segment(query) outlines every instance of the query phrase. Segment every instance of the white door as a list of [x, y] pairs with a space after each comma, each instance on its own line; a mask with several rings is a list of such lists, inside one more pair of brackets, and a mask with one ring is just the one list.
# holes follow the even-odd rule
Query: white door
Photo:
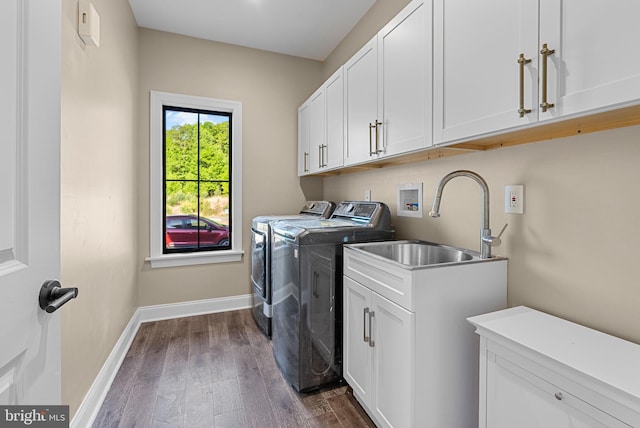
[[59, 181], [60, 121], [60, 56], [61, 0], [1, 0], [0, 5], [0, 51], [3, 57], [0, 72], [0, 198], [0, 331], [0, 404], [48, 405], [60, 403], [60, 312], [47, 313], [40, 308], [38, 302], [39, 291], [45, 280], [55, 279], [59, 274], [59, 211], [60, 189]]

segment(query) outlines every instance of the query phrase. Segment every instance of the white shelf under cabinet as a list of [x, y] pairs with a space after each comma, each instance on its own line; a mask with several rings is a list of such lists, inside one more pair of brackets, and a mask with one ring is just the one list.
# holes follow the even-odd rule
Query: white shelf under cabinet
[[467, 319], [480, 335], [480, 395], [479, 428], [504, 428], [516, 426], [537, 428], [590, 427], [640, 427], [640, 345], [522, 306]]

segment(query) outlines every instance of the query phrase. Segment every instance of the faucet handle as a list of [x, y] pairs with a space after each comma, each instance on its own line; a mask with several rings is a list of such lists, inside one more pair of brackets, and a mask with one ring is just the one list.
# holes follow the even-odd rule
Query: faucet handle
[[488, 244], [493, 247], [497, 247], [501, 245], [501, 237], [508, 225], [509, 224], [505, 224], [502, 228], [498, 235], [494, 237], [495, 236], [489, 236], [481, 239]]
[[506, 223], [502, 228], [497, 237], [498, 240], [501, 237], [508, 225], [508, 223]]

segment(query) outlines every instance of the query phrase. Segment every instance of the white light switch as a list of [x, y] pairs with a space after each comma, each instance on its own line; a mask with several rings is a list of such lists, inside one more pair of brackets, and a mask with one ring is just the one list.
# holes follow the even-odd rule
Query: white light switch
[[505, 213], [523, 214], [524, 208], [524, 192], [523, 185], [506, 185], [505, 188]]

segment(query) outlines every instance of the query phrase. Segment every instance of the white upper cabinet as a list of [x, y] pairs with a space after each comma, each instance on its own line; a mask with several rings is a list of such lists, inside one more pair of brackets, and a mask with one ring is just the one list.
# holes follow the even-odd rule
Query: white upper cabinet
[[343, 165], [344, 114], [342, 68], [335, 72], [298, 110], [298, 175], [308, 175], [339, 167]]
[[344, 155], [344, 164], [349, 165], [364, 162], [377, 156], [375, 145], [375, 132], [372, 128], [378, 119], [377, 110], [378, 103], [377, 82], [378, 75], [377, 62], [377, 37], [374, 37], [349, 60], [344, 66], [344, 79], [345, 83], [344, 90], [346, 137]]
[[309, 108], [309, 154], [308, 159], [310, 172], [315, 174], [322, 166], [322, 153], [326, 140], [325, 94], [322, 89], [312, 95], [310, 99]]
[[[640, 14], [640, 0], [604, 1], [596, 0], [413, 0], [348, 61], [319, 91], [316, 107], [312, 98], [300, 109], [299, 174], [303, 175], [390, 158], [440, 145], [469, 142], [554, 121], [591, 116], [598, 113], [640, 105], [640, 57], [632, 49], [640, 43], [640, 26], [635, 22]], [[556, 127], [557, 135], [567, 135], [565, 130]], [[634, 110], [626, 108], [625, 113], [632, 116]], [[612, 122], [603, 128], [619, 126]]]
[[[536, 121], [538, 61], [537, 49], [538, 17], [537, 1], [525, 0], [434, 0], [434, 143], [451, 142]], [[518, 113], [521, 83], [523, 87], [523, 100], [524, 108], [533, 112], [522, 116]], [[522, 64], [522, 83], [518, 59], [522, 52], [530, 62]]]
[[326, 140], [325, 135], [325, 94], [321, 87], [299, 108], [298, 113], [298, 175], [303, 175], [316, 173], [321, 168], [321, 154]]
[[391, 156], [431, 146], [431, 61], [431, 31], [432, 11], [430, 5], [421, 0], [412, 2], [392, 20], [344, 65], [345, 87], [345, 119], [346, 129], [345, 152], [345, 165], [352, 165], [387, 156]]
[[378, 34], [378, 116], [381, 120], [381, 136], [378, 149], [381, 156], [392, 156], [427, 147], [432, 144], [432, 9], [431, 2], [415, 1], [410, 4], [385, 26]]
[[314, 174], [342, 166], [343, 161], [344, 133], [344, 91], [342, 81], [342, 68], [340, 68], [315, 92], [298, 109], [298, 175]]
[[309, 152], [310, 144], [309, 140], [310, 136], [309, 132], [310, 114], [309, 102], [308, 101], [301, 105], [298, 109], [298, 176], [306, 175], [310, 173], [309, 166]]
[[325, 146], [321, 152], [321, 169], [333, 169], [343, 165], [344, 131], [344, 96], [343, 73], [342, 67], [327, 80], [323, 86], [325, 95], [326, 138]]
[[640, 26], [637, 21], [640, 14], [640, 2], [636, 0], [619, 0], [612, 2], [596, 0], [540, 0], [540, 48], [544, 44], [555, 52], [548, 56], [547, 67], [548, 77], [547, 100], [555, 106], [540, 114], [540, 120], [544, 120], [591, 111], [605, 110], [631, 103], [637, 104], [640, 97], [640, 57], [637, 53], [637, 48], [640, 43]]
[[640, 27], [633, 20], [640, 15], [640, 2], [629, 0], [611, 3], [594, 0], [497, 0], [480, 1], [459, 0], [434, 0], [434, 140], [436, 144], [458, 142], [542, 121], [598, 112], [637, 103], [640, 98], [640, 56], [631, 54], [626, 48], [640, 43]]

